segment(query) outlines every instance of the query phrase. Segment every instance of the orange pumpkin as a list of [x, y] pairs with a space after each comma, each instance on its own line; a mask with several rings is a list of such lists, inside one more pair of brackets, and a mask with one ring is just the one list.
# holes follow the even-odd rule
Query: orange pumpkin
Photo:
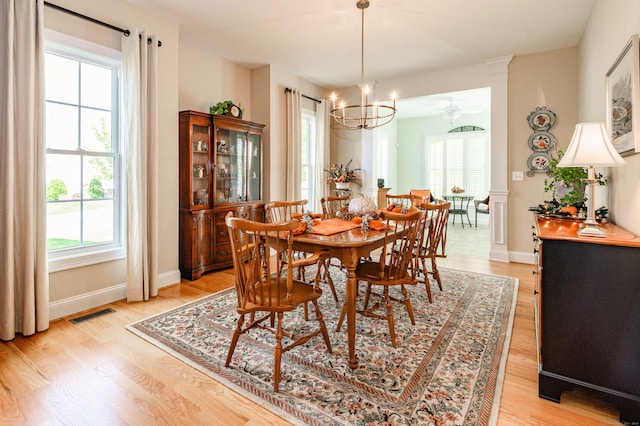
[[560, 210], [561, 213], [566, 213], [570, 215], [574, 215], [577, 214], [578, 210], [575, 206], [562, 206]]

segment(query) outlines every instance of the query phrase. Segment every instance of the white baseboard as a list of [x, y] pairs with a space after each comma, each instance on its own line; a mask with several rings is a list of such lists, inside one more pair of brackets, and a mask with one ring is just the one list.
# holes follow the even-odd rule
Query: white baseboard
[[509, 254], [509, 261], [511, 262], [529, 264], [535, 265], [536, 261], [536, 254], [532, 252], [515, 252], [511, 251]]
[[[50, 303], [49, 308], [49, 312], [50, 320], [53, 320], [94, 308], [121, 300], [126, 298], [126, 282], [109, 287], [75, 296]], [[175, 270], [158, 275], [158, 287], [160, 288], [175, 284], [180, 282], [180, 270]]]

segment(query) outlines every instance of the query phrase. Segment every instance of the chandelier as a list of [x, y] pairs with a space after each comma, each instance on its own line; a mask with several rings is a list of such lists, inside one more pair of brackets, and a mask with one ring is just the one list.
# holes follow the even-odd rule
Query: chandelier
[[359, 105], [347, 105], [342, 101], [336, 108], [336, 98], [335, 93], [331, 95], [332, 105], [330, 115], [339, 124], [349, 129], [372, 129], [387, 124], [394, 118], [396, 111], [395, 93], [392, 94], [393, 106], [386, 105], [375, 101], [369, 104], [369, 87], [365, 86], [364, 73], [364, 11], [369, 5], [369, 0], [358, 0], [356, 5], [362, 12], [361, 73], [361, 101]]

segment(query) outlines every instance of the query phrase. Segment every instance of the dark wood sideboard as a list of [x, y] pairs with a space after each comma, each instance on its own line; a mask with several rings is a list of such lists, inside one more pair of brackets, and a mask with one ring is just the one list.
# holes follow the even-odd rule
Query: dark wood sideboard
[[535, 215], [534, 239], [537, 253], [535, 301], [536, 327], [539, 369], [539, 396], [559, 403], [563, 391], [578, 387], [589, 388], [619, 409], [621, 422], [629, 424], [640, 424], [640, 238], [611, 223], [601, 225], [608, 237], [578, 237], [577, 232], [582, 225], [581, 221], [549, 218]]

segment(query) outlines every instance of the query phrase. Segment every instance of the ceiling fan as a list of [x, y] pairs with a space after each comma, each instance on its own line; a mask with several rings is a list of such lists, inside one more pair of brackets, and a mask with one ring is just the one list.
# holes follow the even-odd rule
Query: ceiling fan
[[479, 113], [483, 110], [481, 105], [464, 105], [464, 103], [459, 106], [454, 104], [453, 98], [449, 98], [449, 105], [442, 108], [441, 117], [449, 121], [450, 125], [453, 125], [453, 122], [457, 120], [461, 117], [463, 113], [468, 114], [472, 114]]

